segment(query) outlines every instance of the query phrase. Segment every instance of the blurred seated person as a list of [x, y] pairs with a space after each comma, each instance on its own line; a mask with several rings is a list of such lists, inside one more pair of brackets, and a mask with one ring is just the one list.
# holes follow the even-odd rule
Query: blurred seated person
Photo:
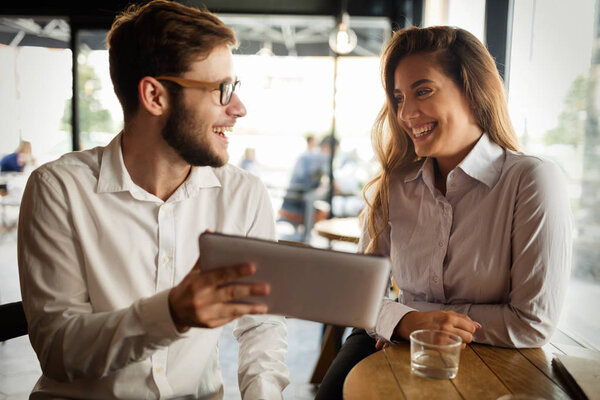
[[15, 151], [15, 152], [5, 155], [0, 161], [0, 172], [23, 172], [24, 168], [27, 164], [33, 164], [32, 149], [31, 143], [27, 141], [20, 141], [19, 145]]
[[239, 166], [243, 169], [248, 171], [257, 176], [261, 175], [260, 174], [259, 168], [258, 164], [256, 160], [256, 152], [254, 148], [246, 148], [242, 159]]
[[[331, 145], [333, 142], [334, 152], [338, 145], [338, 140], [331, 136], [327, 136], [322, 139], [318, 149], [312, 150], [310, 141], [315, 139], [309, 136], [307, 139], [307, 150], [299, 156], [294, 167], [288, 188], [279, 213], [280, 217], [295, 224], [305, 224], [305, 219], [308, 205], [313, 208], [315, 200], [318, 200], [324, 196], [317, 193], [317, 189], [326, 185], [322, 185], [323, 180], [327, 181], [329, 174], [331, 152]], [[327, 218], [329, 214], [329, 210], [325, 207], [320, 207], [314, 215], [314, 221], [310, 221], [310, 226], [314, 222]], [[312, 208], [309, 208], [307, 212], [312, 213]]]

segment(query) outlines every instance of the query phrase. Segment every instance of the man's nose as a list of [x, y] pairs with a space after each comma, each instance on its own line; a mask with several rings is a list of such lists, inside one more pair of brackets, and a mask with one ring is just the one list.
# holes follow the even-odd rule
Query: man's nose
[[243, 103], [239, 97], [235, 92], [232, 96], [230, 103], [227, 105], [227, 109], [226, 111], [228, 115], [232, 116], [237, 118], [245, 116], [247, 112], [245, 107]]

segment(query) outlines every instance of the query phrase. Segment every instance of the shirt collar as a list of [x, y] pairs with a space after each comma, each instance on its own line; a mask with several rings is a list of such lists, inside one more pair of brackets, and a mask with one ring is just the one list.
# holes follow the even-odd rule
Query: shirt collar
[[499, 180], [504, 162], [504, 151], [502, 147], [490, 140], [488, 134], [484, 133], [474, 147], [458, 166], [463, 172], [475, 179], [483, 183], [491, 189]]
[[421, 163], [419, 168], [412, 173], [407, 174], [407, 176], [404, 181], [405, 183], [417, 180], [417, 179], [421, 178], [432, 193], [435, 193], [434, 187], [435, 183], [433, 159], [428, 157]]
[[[145, 191], [133, 182], [126, 168], [123, 160], [121, 140], [122, 140], [122, 131], [105, 147], [102, 156], [97, 188], [97, 193], [129, 191], [136, 198], [148, 200], [151, 197], [156, 198]], [[202, 188], [216, 187], [220, 187], [221, 183], [217, 176], [216, 176], [212, 167], [192, 167], [191, 172], [185, 182], [177, 188], [177, 189], [167, 201], [176, 201], [191, 197], [197, 194]]]
[[[475, 179], [483, 183], [491, 189], [499, 179], [504, 161], [504, 149], [490, 140], [488, 134], [484, 133], [469, 153], [457, 167], [465, 173]], [[427, 186], [432, 190], [435, 184], [433, 159], [428, 157], [414, 174], [409, 173], [404, 181], [407, 182], [413, 181], [421, 177]]]

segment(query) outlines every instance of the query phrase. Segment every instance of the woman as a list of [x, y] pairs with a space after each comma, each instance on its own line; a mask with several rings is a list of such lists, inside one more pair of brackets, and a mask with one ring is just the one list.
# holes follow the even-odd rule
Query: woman
[[418, 329], [439, 329], [458, 334], [465, 343], [475, 342], [508, 347], [538, 347], [548, 341], [558, 322], [570, 269], [570, 213], [561, 173], [553, 163], [517, 152], [518, 142], [509, 119], [502, 83], [492, 57], [481, 43], [465, 30], [448, 27], [407, 28], [395, 33], [382, 56], [382, 79], [387, 98], [373, 129], [373, 143], [382, 169], [364, 190], [368, 206], [358, 251], [389, 256], [392, 263], [392, 274], [400, 290], [399, 300], [385, 299], [375, 329], [367, 335], [364, 331], [353, 330], [323, 381], [316, 399], [340, 399], [344, 377], [354, 365], [368, 355], [394, 341], [407, 340], [411, 332]]

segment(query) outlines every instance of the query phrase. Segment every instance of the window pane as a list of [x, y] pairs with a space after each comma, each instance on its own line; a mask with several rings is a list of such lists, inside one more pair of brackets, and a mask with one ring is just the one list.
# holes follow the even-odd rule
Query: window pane
[[340, 146], [337, 152], [334, 164], [334, 178], [336, 183], [337, 195], [333, 197], [332, 211], [336, 217], [356, 217], [364, 206], [362, 190], [365, 184], [375, 175], [378, 165], [375, 159], [371, 143], [371, 129], [379, 111], [384, 104], [385, 98], [380, 76], [380, 59], [376, 57], [343, 57], [338, 59], [338, 67], [336, 97], [336, 134], [340, 140]]
[[107, 32], [103, 30], [84, 30], [78, 32], [79, 52], [77, 57], [78, 65], [78, 96], [79, 130], [80, 148], [84, 149], [106, 145], [123, 128], [123, 118], [121, 106], [114, 92], [109, 72], [108, 55], [105, 45], [105, 37]]
[[424, 26], [443, 25], [455, 26], [469, 31], [485, 44], [484, 30], [485, 28], [485, 10], [486, 0], [426, 0], [425, 5], [425, 9]]
[[598, 158], [599, 143], [590, 139], [598, 137], [598, 128], [594, 121], [598, 114], [596, 94], [590, 90], [595, 75], [590, 75], [594, 24], [594, 0], [578, 0], [569, 2], [524, 0], [515, 2], [512, 40], [509, 91], [509, 108], [514, 125], [526, 153], [536, 154], [555, 161], [562, 169], [568, 181], [568, 188], [574, 219], [574, 249], [573, 268], [560, 328], [584, 344], [600, 348], [600, 340], [597, 332], [600, 327], [600, 318], [597, 310], [593, 305], [598, 304], [600, 297], [600, 165]]
[[[0, 119], [3, 123], [3, 132], [0, 136], [0, 153], [4, 155], [14, 152], [21, 140], [30, 142], [37, 165], [56, 158], [71, 148], [71, 132], [63, 127], [61, 121], [63, 116], [65, 104], [71, 97], [71, 52], [68, 48], [68, 24], [63, 20], [40, 18], [34, 19], [4, 18], [2, 22], [3, 28], [12, 30], [12, 38], [6, 37], [8, 45], [0, 46], [0, 89]], [[63, 31], [53, 34], [65, 40], [50, 39], [25, 32], [31, 32], [31, 23], [43, 29], [46, 25], [53, 36], [50, 24], [67, 30], [65, 38]], [[44, 47], [48, 45], [63, 47]]]

